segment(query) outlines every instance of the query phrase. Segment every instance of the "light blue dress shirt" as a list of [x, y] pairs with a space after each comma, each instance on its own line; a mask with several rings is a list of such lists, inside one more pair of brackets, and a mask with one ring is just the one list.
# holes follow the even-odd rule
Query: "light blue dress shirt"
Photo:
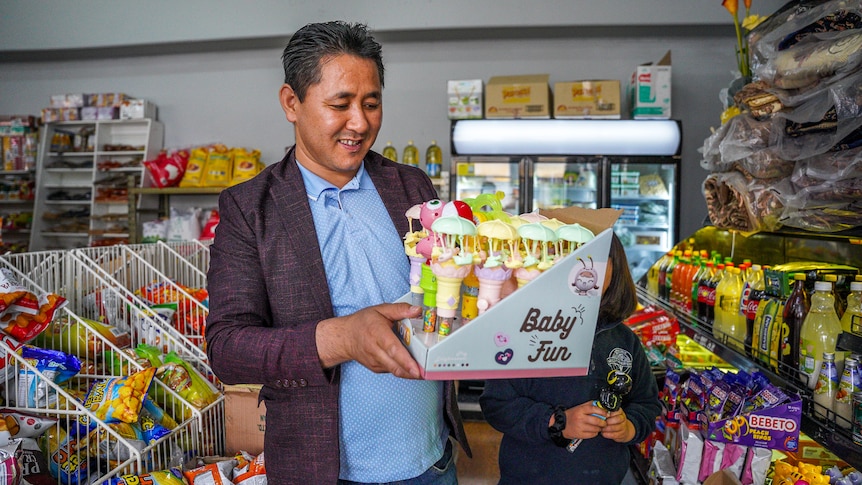
[[[375, 374], [355, 361], [342, 363], [339, 400], [341, 479], [360, 482], [386, 482], [409, 479], [420, 475], [441, 457], [448, 433], [443, 417], [443, 382], [402, 379], [389, 374]], [[387, 302], [394, 302], [409, 291], [409, 263], [404, 251], [403, 243], [370, 177], [362, 165], [354, 178], [340, 189], [307, 170], [298, 162], [309, 200], [336, 316], [346, 316], [366, 307]]]

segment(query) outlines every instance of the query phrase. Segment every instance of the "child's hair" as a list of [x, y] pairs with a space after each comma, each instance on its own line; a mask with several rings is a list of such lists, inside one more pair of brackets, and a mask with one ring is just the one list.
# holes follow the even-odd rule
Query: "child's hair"
[[612, 271], [611, 279], [607, 289], [602, 293], [601, 306], [599, 312], [599, 319], [608, 322], [622, 321], [635, 311], [637, 304], [636, 288], [630, 272], [624, 247], [615, 232], [612, 237], [608, 262]]

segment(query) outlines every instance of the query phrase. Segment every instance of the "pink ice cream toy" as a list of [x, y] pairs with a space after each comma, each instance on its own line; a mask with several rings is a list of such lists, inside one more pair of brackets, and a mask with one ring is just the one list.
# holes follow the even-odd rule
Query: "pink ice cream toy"
[[482, 252], [485, 256], [481, 263], [474, 268], [474, 273], [479, 281], [479, 290], [477, 304], [479, 315], [501, 300], [501, 292], [503, 285], [512, 275], [512, 269], [507, 266], [505, 260], [518, 252], [517, 247], [519, 236], [516, 228], [511, 224], [498, 220], [491, 220], [480, 223], [477, 227], [477, 233], [484, 248]]
[[[431, 267], [437, 280], [437, 313], [440, 323], [439, 331], [440, 335], [446, 335], [451, 332], [454, 318], [460, 302], [461, 286], [463, 279], [471, 272], [475, 253], [467, 237], [476, 235], [476, 227], [472, 220], [456, 215], [439, 217], [432, 225], [432, 230], [436, 235], [436, 242], [440, 244], [434, 246]], [[469, 237], [473, 242], [476, 237]]]
[[553, 266], [553, 256], [550, 250], [558, 239], [555, 231], [539, 222], [521, 225], [517, 228], [525, 255], [522, 266], [515, 269], [514, 273], [518, 282], [518, 288], [522, 287], [534, 279], [545, 270]]

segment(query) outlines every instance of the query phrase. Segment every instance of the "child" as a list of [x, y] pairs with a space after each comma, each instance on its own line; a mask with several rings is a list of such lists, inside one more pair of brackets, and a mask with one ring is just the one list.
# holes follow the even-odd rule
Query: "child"
[[[481, 408], [488, 423], [503, 434], [499, 454], [500, 484], [617, 484], [623, 481], [630, 464], [629, 446], [645, 439], [653, 431], [660, 408], [657, 385], [639, 340], [629, 328], [622, 323], [636, 308], [636, 292], [622, 244], [614, 233], [611, 246], [588, 375], [576, 377], [486, 380], [484, 391], [480, 399]], [[608, 388], [608, 374], [618, 375], [626, 373], [633, 383], [629, 392], [622, 391], [622, 407], [614, 412], [594, 405], [602, 390]], [[583, 440], [575, 447], [569, 446], [572, 440]]]

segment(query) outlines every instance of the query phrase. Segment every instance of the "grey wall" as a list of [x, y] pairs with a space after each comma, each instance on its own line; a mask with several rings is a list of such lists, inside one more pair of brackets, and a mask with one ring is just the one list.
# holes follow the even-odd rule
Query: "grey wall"
[[[669, 48], [673, 54], [673, 117], [683, 121], [681, 237], [696, 231], [707, 213], [699, 185], [707, 174], [699, 166], [698, 148], [718, 121], [721, 108], [717, 93], [733, 78], [735, 38], [729, 16], [718, 0], [672, 0], [587, 2], [558, 0], [531, 1], [529, 13], [521, 10], [525, 2], [487, 0], [471, 2], [440, 0], [415, 1], [251, 2], [113, 2], [92, 0], [31, 2], [14, 0], [5, 3], [0, 18], [0, 113], [36, 113], [48, 105], [49, 95], [70, 92], [122, 92], [155, 102], [166, 130], [165, 145], [172, 148], [219, 141], [228, 145], [260, 148], [266, 161], [275, 162], [293, 141], [292, 127], [285, 119], [276, 99], [282, 78], [279, 53], [291, 32], [308, 21], [336, 18], [367, 22], [383, 43], [386, 68], [384, 123], [375, 148], [379, 152], [388, 140], [400, 149], [412, 138], [422, 151], [434, 139], [446, 150], [450, 123], [446, 118], [446, 79], [483, 79], [502, 74], [550, 73], [551, 82], [601, 78], [627, 80], [638, 63], [658, 60]], [[754, 2], [759, 13], [770, 14], [783, 3], [774, 1]]]

